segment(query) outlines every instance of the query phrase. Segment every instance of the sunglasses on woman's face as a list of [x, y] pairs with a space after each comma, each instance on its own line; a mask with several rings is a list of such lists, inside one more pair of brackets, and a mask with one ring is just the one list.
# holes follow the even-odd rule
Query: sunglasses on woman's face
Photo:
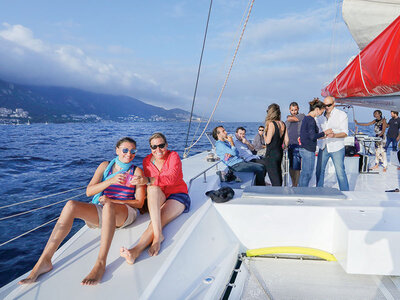
[[138, 149], [133, 149], [129, 150], [128, 148], [124, 148], [123, 147], [122, 152], [125, 154], [129, 152], [133, 155], [134, 154], [136, 154], [137, 150]]
[[154, 150], [156, 150], [158, 148], [162, 149], [165, 148], [166, 144], [167, 143], [161, 143], [163, 144], [155, 145], [150, 145], [150, 148]]

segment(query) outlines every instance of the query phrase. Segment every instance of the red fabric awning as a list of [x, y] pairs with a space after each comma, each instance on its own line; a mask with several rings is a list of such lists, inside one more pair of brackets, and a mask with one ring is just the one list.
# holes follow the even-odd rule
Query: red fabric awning
[[322, 90], [321, 95], [325, 97], [332, 96], [336, 98], [359, 97], [363, 97], [383, 95], [394, 93], [400, 91], [400, 15], [385, 30], [366, 46], [340, 74], [327, 86]]

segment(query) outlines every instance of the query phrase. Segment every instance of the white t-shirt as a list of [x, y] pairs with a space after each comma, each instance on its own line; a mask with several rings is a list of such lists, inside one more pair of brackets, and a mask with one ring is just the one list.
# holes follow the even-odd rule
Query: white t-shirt
[[[331, 113], [328, 120], [324, 115], [319, 116], [316, 121], [320, 131], [324, 131], [328, 129], [332, 129], [335, 134], [343, 132], [348, 136], [348, 117], [346, 112], [334, 108]], [[323, 150], [326, 146], [328, 152], [335, 152], [341, 150], [344, 146], [344, 138], [327, 138], [323, 139], [318, 139], [318, 147]]]

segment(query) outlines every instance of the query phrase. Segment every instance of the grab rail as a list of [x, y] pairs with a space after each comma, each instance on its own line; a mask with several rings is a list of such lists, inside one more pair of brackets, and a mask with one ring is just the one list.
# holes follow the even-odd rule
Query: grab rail
[[192, 185], [192, 182], [199, 177], [204, 174], [204, 183], [208, 182], [206, 180], [206, 172], [214, 167], [218, 170], [218, 165], [221, 161], [220, 159], [219, 161], [209, 167], [193, 177], [189, 180], [189, 185], [188, 190], [189, 192]]

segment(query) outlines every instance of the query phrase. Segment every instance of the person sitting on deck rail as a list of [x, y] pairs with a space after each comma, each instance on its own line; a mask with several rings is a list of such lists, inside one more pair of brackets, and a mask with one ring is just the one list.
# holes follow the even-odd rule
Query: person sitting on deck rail
[[218, 126], [213, 129], [212, 134], [215, 140], [217, 141], [215, 145], [216, 149], [216, 153], [218, 157], [222, 160], [224, 164], [234, 171], [239, 172], [254, 172], [256, 177], [255, 180], [255, 185], [264, 186], [265, 184], [265, 167], [261, 164], [253, 162], [246, 162], [241, 158], [239, 157], [239, 153], [234, 143], [232, 136], [229, 136], [223, 126]]
[[[260, 158], [260, 156], [254, 154], [253, 152], [255, 148], [254, 147], [246, 138], [246, 129], [243, 127], [239, 127], [236, 129], [236, 133], [233, 138], [234, 144], [237, 150], [238, 150], [239, 156], [241, 158], [246, 162], [253, 162], [261, 164], [266, 168], [266, 161]], [[267, 174], [264, 174], [264, 178], [265, 176]]]
[[264, 136], [265, 127], [261, 125], [258, 129], [258, 133], [254, 137], [252, 145], [253, 145], [255, 151], [257, 151], [257, 156], [258, 154], [261, 158], [262, 157], [265, 155], [266, 149], [265, 143]]
[[143, 160], [144, 176], [138, 178], [139, 184], [147, 185], [147, 201], [151, 222], [141, 237], [137, 245], [130, 249], [123, 247], [120, 250], [120, 255], [126, 259], [127, 263], [133, 264], [138, 256], [150, 245], [149, 252], [150, 256], [155, 256], [159, 253], [161, 244], [164, 239], [162, 232], [163, 227], [183, 213], [189, 211], [191, 202], [188, 192], [187, 186], [183, 179], [182, 164], [177, 152], [168, 150], [168, 144], [165, 136], [161, 133], [154, 133], [149, 140], [151, 150], [151, 154], [147, 155]]
[[75, 217], [85, 221], [88, 227], [93, 228], [101, 228], [101, 232], [100, 249], [98, 257], [92, 270], [81, 282], [84, 285], [94, 285], [99, 283], [105, 271], [107, 257], [113, 236], [116, 228], [122, 228], [127, 226], [135, 221], [137, 214], [137, 210], [143, 206], [145, 197], [145, 187], [138, 185], [138, 178], [143, 176], [143, 172], [140, 168], [135, 166], [132, 162], [136, 154], [136, 143], [133, 139], [126, 137], [119, 140], [116, 145], [116, 150], [117, 157], [110, 162], [104, 161], [99, 165], [87, 187], [86, 194], [93, 197], [92, 203], [84, 203], [79, 201], [69, 200], [64, 207], [47, 243], [38, 261], [27, 278], [23, 279], [18, 283], [23, 284], [35, 282], [38, 276], [49, 271], [53, 268], [51, 260], [58, 247], [70, 231]]

